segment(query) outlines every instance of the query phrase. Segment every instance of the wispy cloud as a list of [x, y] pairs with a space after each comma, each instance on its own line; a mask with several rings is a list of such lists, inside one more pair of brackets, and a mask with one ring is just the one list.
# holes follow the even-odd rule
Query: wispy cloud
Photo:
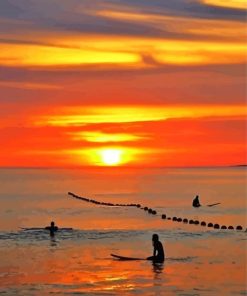
[[246, 37], [245, 22], [237, 22], [228, 20], [208, 19], [202, 19], [194, 17], [176, 16], [172, 16], [165, 14], [164, 15], [151, 13], [144, 13], [137, 11], [115, 10], [99, 10], [95, 13], [99, 16], [105, 17], [107, 19], [121, 20], [122, 21], [131, 24], [144, 24], [153, 29], [153, 36], [157, 36], [162, 37], [161, 31], [163, 33], [163, 37], [170, 39], [178, 39], [197, 40], [204, 39], [213, 40], [215, 37], [218, 40], [236, 40], [240, 41]]
[[210, 5], [218, 7], [222, 7], [236, 9], [247, 9], [247, 4], [245, 0], [226, 0], [228, 1], [222, 0], [201, 0], [202, 3], [208, 5]]
[[13, 88], [22, 89], [33, 90], [38, 89], [53, 90], [57, 90], [62, 88], [62, 86], [43, 83], [24, 82], [22, 81], [18, 82], [16, 81], [0, 81], [0, 87]]
[[73, 107], [73, 109], [61, 112], [62, 113], [68, 113], [69, 115], [64, 114], [64, 115], [59, 114], [48, 116], [44, 116], [34, 122], [38, 126], [68, 126], [78, 126], [90, 124], [109, 123], [123, 123], [138, 122], [161, 121], [173, 118], [192, 118], [209, 117], [230, 116], [228, 115], [237, 116], [243, 116], [247, 115], [247, 111], [242, 108], [242, 106], [215, 106], [212, 109], [211, 106], [169, 107], [165, 106], [153, 107], [148, 106], [128, 107], [124, 106], [116, 107], [103, 107], [86, 107], [88, 108]]
[[[66, 45], [72, 45], [76, 48], [66, 48], [34, 45], [14, 44], [0, 44], [0, 59], [2, 65], [23, 66], [34, 66], [85, 65], [96, 64], [125, 65], [134, 66], [140, 68], [151, 66], [157, 66], [158, 63], [163, 64], [176, 64], [180, 65], [197, 64], [220, 64], [243, 63], [246, 59], [246, 46], [242, 43], [228, 43], [176, 40], [133, 38], [110, 37], [105, 36], [93, 37], [86, 36], [76, 37], [72, 36], [58, 41], [62, 44]], [[152, 59], [156, 63], [145, 64], [147, 56], [150, 56], [150, 62]]]
[[116, 143], [123, 142], [129, 142], [136, 141], [144, 139], [147, 139], [148, 137], [147, 135], [139, 134], [141, 135], [122, 133], [107, 133], [99, 131], [83, 131], [79, 132], [72, 132], [68, 133], [72, 140], [81, 141], [83, 140], [88, 142], [99, 143], [111, 143], [118, 142]]
[[[0, 29], [0, 65], [15, 66], [43, 66], [55, 67], [60, 66], [117, 65], [137, 68], [158, 67], [164, 65], [192, 65], [246, 63], [246, 45], [244, 40], [246, 36], [245, 23], [242, 9], [218, 7], [220, 0], [190, 1], [161, 1], [157, 0], [151, 1], [113, 1], [107, 0], [103, 1], [93, 0], [91, 2], [75, 0], [71, 1], [43, 1], [21, 0], [14, 4], [8, 1], [1, 2], [0, 7], [5, 13], [0, 16], [0, 21], [2, 25]], [[232, 6], [237, 6], [237, 0], [230, 0]], [[209, 5], [218, 5], [215, 9], [208, 9]]]

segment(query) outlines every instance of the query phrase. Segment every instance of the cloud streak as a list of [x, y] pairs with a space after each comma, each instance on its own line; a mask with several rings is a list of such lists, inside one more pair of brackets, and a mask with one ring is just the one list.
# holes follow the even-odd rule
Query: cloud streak
[[[75, 0], [71, 1], [45, 1], [21, 0], [13, 5], [11, 1], [4, 0], [0, 5], [0, 9], [5, 12], [0, 19], [2, 25], [0, 31], [0, 65], [9, 66], [42, 67], [102, 65], [126, 65], [130, 68], [160, 67], [164, 65], [194, 65], [246, 63], [246, 45], [243, 41], [246, 37], [245, 22], [241, 17], [243, 10], [234, 8], [235, 9], [217, 7], [212, 10], [207, 8], [212, 4], [195, 1], [163, 1], [154, 0], [151, 5], [147, 0], [137, 1], [100, 1], [92, 0], [92, 2]], [[221, 16], [227, 16], [222, 19], [217, 13], [218, 9]]]
[[45, 116], [34, 123], [38, 126], [58, 126], [62, 127], [71, 126], [81, 126], [89, 124], [110, 123], [125, 123], [138, 122], [161, 121], [174, 118], [194, 118], [228, 116], [247, 116], [247, 111], [242, 108], [242, 106], [214, 106], [213, 110], [210, 106], [170, 107], [154, 107], [150, 106], [146, 107], [142, 106], [136, 107], [128, 107], [124, 106], [116, 107], [106, 107], [102, 106], [100, 107], [87, 107], [87, 109], [83, 108], [81, 111], [79, 107], [74, 107], [70, 110], [60, 111], [60, 113], [69, 113], [70, 115], [63, 115], [55, 114], [57, 115]]

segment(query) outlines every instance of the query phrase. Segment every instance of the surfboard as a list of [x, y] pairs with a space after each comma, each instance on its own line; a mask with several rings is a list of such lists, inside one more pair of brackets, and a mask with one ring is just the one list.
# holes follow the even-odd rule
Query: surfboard
[[122, 256], [114, 254], [109, 254], [116, 259], [123, 261], [139, 260], [147, 260], [144, 258], [140, 258], [130, 257]]
[[218, 203], [217, 203], [206, 205], [209, 207], [210, 207], [221, 204], [220, 202]]

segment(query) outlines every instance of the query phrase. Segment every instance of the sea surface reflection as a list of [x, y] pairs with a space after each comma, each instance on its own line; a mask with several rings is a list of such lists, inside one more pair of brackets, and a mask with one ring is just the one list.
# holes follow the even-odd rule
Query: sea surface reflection
[[[246, 254], [247, 232], [244, 231], [246, 226], [246, 171], [234, 169], [202, 170], [158, 170], [146, 171], [102, 172], [79, 170], [58, 171], [54, 170], [0, 170], [0, 193], [1, 197], [0, 206], [1, 221], [0, 230], [0, 293], [7, 295], [129, 295], [206, 295], [246, 295]], [[110, 202], [134, 202], [151, 207], [157, 211], [157, 215], [149, 215], [143, 209], [99, 206], [79, 201], [68, 197], [67, 193], [71, 188], [79, 194]], [[163, 264], [142, 260], [136, 261], [119, 261], [112, 258], [110, 254], [143, 258], [152, 255], [152, 233], [158, 233], [165, 249], [166, 259]], [[163, 212], [172, 217], [177, 216], [204, 221], [235, 226], [239, 224], [245, 226], [243, 231], [214, 229], [197, 225], [191, 225], [160, 218]], [[196, 210], [191, 207], [192, 196], [199, 192], [204, 203], [221, 202], [220, 206], [213, 208], [202, 207]], [[44, 227], [53, 220], [60, 228], [53, 237]]]

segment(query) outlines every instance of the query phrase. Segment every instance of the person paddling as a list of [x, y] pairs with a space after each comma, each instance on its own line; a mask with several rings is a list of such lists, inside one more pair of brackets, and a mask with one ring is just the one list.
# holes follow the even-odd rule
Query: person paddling
[[199, 201], [199, 197], [197, 194], [192, 203], [193, 208], [194, 207], [200, 207], [201, 205]]
[[55, 232], [59, 229], [57, 228], [59, 227], [55, 226], [55, 222], [52, 221], [50, 225], [50, 226], [45, 227], [45, 229], [49, 230], [50, 231], [50, 235], [53, 236], [54, 236]]
[[165, 258], [163, 246], [161, 242], [159, 240], [159, 236], [157, 234], [153, 234], [152, 238], [153, 250], [153, 256], [148, 257], [145, 259], [150, 260], [154, 261], [152, 262], [160, 263], [164, 262]]

